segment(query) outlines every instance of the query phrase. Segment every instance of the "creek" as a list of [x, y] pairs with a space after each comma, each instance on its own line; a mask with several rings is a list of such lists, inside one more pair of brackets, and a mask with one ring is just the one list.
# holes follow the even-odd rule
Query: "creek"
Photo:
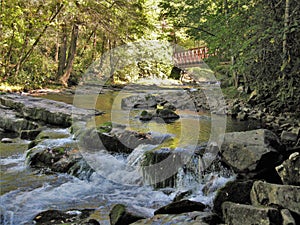
[[[1, 171], [0, 175], [1, 181], [0, 212], [4, 225], [32, 224], [32, 218], [40, 212], [51, 209], [65, 210], [73, 209], [96, 208], [95, 218], [103, 225], [109, 225], [109, 210], [114, 203], [122, 203], [131, 205], [151, 216], [154, 210], [170, 202], [179, 191], [193, 189], [193, 195], [189, 198], [211, 206], [214, 193], [205, 195], [201, 192], [205, 182], [199, 182], [189, 176], [185, 176], [181, 173], [178, 174], [178, 186], [170, 190], [171, 194], [161, 189], [155, 190], [149, 185], [129, 184], [125, 182], [115, 182], [121, 178], [134, 181], [137, 174], [124, 171], [124, 165], [133, 164], [139, 159], [140, 155], [145, 149], [137, 149], [129, 155], [113, 155], [105, 153], [97, 155], [105, 164], [105, 168], [110, 168], [110, 178], [95, 173], [87, 180], [82, 180], [66, 174], [54, 173], [40, 173], [30, 168], [25, 165], [25, 152], [29, 141], [17, 139], [17, 143], [1, 144]], [[195, 123], [199, 124], [199, 130], [196, 137], [201, 143], [209, 140], [211, 129], [211, 115], [206, 112], [179, 111], [181, 118], [173, 123], [161, 123], [153, 120], [147, 123], [140, 121], [137, 117], [141, 110], [131, 110], [127, 111], [121, 109], [121, 99], [125, 96], [133, 95], [132, 91], [121, 94], [117, 91], [106, 91], [95, 100], [93, 95], [85, 94], [77, 97], [78, 101], [76, 106], [89, 108], [91, 104], [95, 104], [95, 108], [106, 112], [90, 123], [100, 124], [109, 121], [121, 124], [125, 124], [133, 130], [140, 132], [156, 132], [160, 134], [169, 134], [175, 137], [175, 142], [187, 146], [191, 140], [188, 131], [193, 129]], [[233, 120], [228, 117], [225, 131], [242, 131], [257, 128], [258, 124]], [[55, 93], [42, 96], [46, 98], [72, 104], [75, 95], [64, 95]], [[220, 187], [233, 177], [219, 176], [213, 185]], [[71, 140], [72, 136], [62, 139], [57, 139], [57, 142]], [[1, 137], [9, 137], [10, 134], [3, 133]], [[64, 129], [66, 133], [69, 129]]]

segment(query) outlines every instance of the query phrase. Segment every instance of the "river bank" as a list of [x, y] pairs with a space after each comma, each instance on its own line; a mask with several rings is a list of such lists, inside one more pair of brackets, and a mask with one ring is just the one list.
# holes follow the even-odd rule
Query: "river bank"
[[[232, 132], [225, 134], [225, 139], [215, 164], [202, 172], [202, 180], [199, 184], [192, 175], [195, 182], [192, 189], [174, 189], [174, 178], [170, 179], [155, 191], [150, 187], [144, 188], [141, 182], [142, 176], [138, 179], [130, 169], [127, 174], [125, 169], [127, 165], [113, 149], [126, 153], [132, 154], [130, 162], [140, 162], [140, 154], [144, 154], [146, 149], [140, 149], [135, 145], [130, 150], [122, 145], [123, 141], [117, 144], [117, 148], [107, 148], [115, 145], [117, 140], [124, 140], [152, 145], [156, 143], [148, 143], [148, 138], [165, 141], [161, 135], [151, 137], [147, 134], [126, 131], [124, 125], [111, 131], [111, 125], [107, 124], [93, 130], [88, 130], [86, 126], [79, 121], [70, 128], [67, 117], [73, 112], [67, 110], [65, 119], [59, 120], [52, 120], [56, 103], [49, 100], [33, 98], [25, 95], [15, 97], [2, 95], [1, 97], [4, 107], [1, 111], [10, 110], [10, 114], [4, 112], [2, 119], [7, 115], [13, 115], [10, 121], [15, 124], [20, 118], [24, 120], [16, 131], [28, 140], [30, 132], [32, 141], [26, 154], [27, 164], [38, 174], [56, 176], [62, 174], [67, 174], [83, 179], [75, 182], [78, 189], [85, 189], [83, 195], [75, 194], [74, 203], [66, 205], [54, 198], [61, 207], [52, 202], [56, 207], [44, 205], [43, 211], [35, 215], [26, 215], [38, 224], [58, 224], [70, 222], [80, 224], [130, 224], [139, 219], [135, 224], [153, 224], [158, 220], [162, 225], [171, 221], [182, 224], [242, 224], [250, 224], [254, 221], [262, 221], [267, 224], [296, 224], [299, 220], [299, 209], [297, 205], [299, 193], [299, 155], [296, 149], [287, 148], [276, 135], [270, 131], [262, 129], [244, 132]], [[123, 195], [111, 194], [116, 196], [113, 201], [103, 191], [104, 202], [97, 197], [98, 188], [94, 193], [94, 185], [101, 187], [108, 185], [102, 180], [94, 177], [92, 168], [83, 162], [83, 158], [76, 146], [78, 139], [78, 129], [88, 133], [83, 146], [90, 144], [96, 140], [98, 136], [107, 141], [106, 149], [110, 154], [99, 152], [101, 162], [111, 162], [105, 166], [107, 174], [113, 174], [115, 180], [132, 181], [138, 188], [130, 189], [124, 189], [123, 185], [117, 183], [104, 189], [108, 193], [114, 190], [120, 191]], [[190, 167], [181, 168], [184, 157], [179, 149], [173, 153], [174, 149], [163, 147], [150, 152], [145, 158], [149, 160], [139, 165], [154, 165], [171, 156], [171, 164], [180, 165], [177, 169], [182, 172], [176, 174], [176, 181], [181, 175], [186, 178], [195, 173], [199, 176], [199, 160]], [[202, 91], [191, 87], [184, 87], [188, 97], [195, 103], [198, 111], [205, 110], [205, 95], [196, 92]], [[47, 186], [41, 188], [42, 192], [24, 192], [23, 196], [14, 195], [17, 191], [5, 194], [0, 202], [8, 202], [19, 199], [23, 201], [26, 195], [38, 194], [38, 201], [42, 201], [47, 191]], [[71, 198], [73, 185], [67, 181], [64, 185], [70, 189], [70, 193], [58, 185], [61, 194]], [[86, 208], [81, 204], [75, 204], [76, 201], [81, 202], [83, 197], [91, 200], [93, 195], [94, 200], [91, 208]], [[203, 149], [200, 145], [193, 160], [203, 156]], [[51, 132], [51, 126], [67, 127], [63, 130], [56, 130]], [[36, 126], [38, 121], [49, 128], [40, 129]], [[218, 189], [231, 179], [235, 180], [218, 191]], [[228, 176], [223, 173], [224, 167], [231, 171]], [[212, 145], [204, 148], [210, 148], [211, 153], [216, 146]], [[140, 195], [149, 196], [146, 200], [141, 200]], [[187, 101], [183, 98], [178, 104], [182, 105]], [[9, 217], [5, 209], [2, 218]], [[145, 202], [157, 195], [150, 204]], [[145, 170], [147, 176], [152, 180], [150, 172]], [[65, 107], [59, 104], [59, 113]], [[15, 129], [16, 124], [5, 128]], [[214, 198], [214, 205], [208, 202]], [[110, 91], [109, 87], [100, 92]], [[90, 111], [86, 111], [82, 114], [89, 115]], [[68, 90], [69, 95], [76, 93]], [[115, 87], [120, 91], [124, 87]], [[105, 215], [105, 220], [98, 218]], [[44, 102], [43, 106], [36, 103]], [[124, 201], [124, 197], [131, 200]], [[3, 141], [10, 142], [9, 138]]]

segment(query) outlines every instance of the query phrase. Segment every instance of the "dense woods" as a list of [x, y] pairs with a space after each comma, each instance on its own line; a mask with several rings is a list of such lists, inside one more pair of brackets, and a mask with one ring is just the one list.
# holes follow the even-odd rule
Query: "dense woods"
[[[188, 48], [206, 44], [212, 52], [218, 52], [217, 56], [208, 59], [208, 64], [216, 73], [225, 75], [224, 84], [242, 88], [247, 93], [253, 93], [255, 100], [255, 104], [270, 105], [276, 110], [294, 111], [300, 101], [299, 87], [300, 83], [300, 3], [296, 0], [274, 0], [270, 1], [258, 0], [220, 0], [214, 1], [190, 0], [186, 1], [148, 0], [107, 0], [101, 1], [85, 0], [31, 0], [27, 1], [15, 0], [2, 0], [0, 8], [1, 15], [0, 30], [0, 74], [1, 84], [19, 85], [29, 88], [38, 88], [53, 83], [59, 83], [65, 85], [75, 84], [92, 62], [100, 57], [105, 52], [117, 46], [140, 40], [164, 39]], [[143, 65], [135, 65], [135, 71], [142, 72], [147, 68], [158, 70], [165, 69], [162, 65], [146, 61]], [[124, 79], [124, 73], [115, 73], [115, 79]], [[125, 71], [132, 76], [133, 71]]]

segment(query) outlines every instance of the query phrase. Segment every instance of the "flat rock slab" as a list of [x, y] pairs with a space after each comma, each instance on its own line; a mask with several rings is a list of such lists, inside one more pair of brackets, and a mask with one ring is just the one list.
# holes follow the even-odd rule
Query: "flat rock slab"
[[250, 195], [252, 204], [255, 206], [259, 206], [270, 205], [278, 206], [281, 208], [285, 208], [299, 215], [300, 217], [300, 188], [299, 186], [287, 185], [283, 185], [273, 184], [261, 181], [255, 181], [252, 188]]
[[17, 111], [21, 117], [36, 121], [40, 121], [47, 124], [56, 125], [66, 127], [70, 126], [73, 120], [83, 120], [102, 113], [98, 111], [91, 109], [84, 109], [75, 107], [72, 105], [61, 102], [40, 98], [28, 96], [24, 96], [16, 94], [5, 94], [0, 96], [0, 103], [4, 106], [8, 107], [13, 110]]
[[38, 128], [38, 124], [34, 122], [28, 120], [19, 116], [19, 115], [17, 112], [6, 107], [4, 107], [0, 105], [0, 128], [3, 128], [1, 129], [19, 133], [22, 130], [32, 130]]
[[280, 213], [277, 209], [269, 207], [257, 207], [250, 205], [239, 204], [230, 202], [224, 202], [222, 205], [223, 213], [225, 221], [226, 224], [235, 225], [239, 225], [243, 224], [244, 225], [263, 224], [267, 225], [268, 224], [278, 225], [281, 224], [281, 218]]

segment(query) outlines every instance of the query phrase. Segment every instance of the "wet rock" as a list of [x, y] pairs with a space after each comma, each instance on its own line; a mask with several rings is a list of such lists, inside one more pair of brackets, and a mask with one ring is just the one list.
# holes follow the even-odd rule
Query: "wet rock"
[[157, 104], [157, 100], [155, 96], [147, 94], [148, 95], [140, 95], [130, 96], [122, 99], [121, 104], [122, 109], [128, 109], [137, 108], [144, 109], [148, 109], [152, 108], [152, 109], [156, 108]]
[[9, 138], [2, 138], [1, 141], [1, 143], [12, 143], [15, 141], [13, 139]]
[[213, 202], [213, 211], [222, 218], [222, 206], [223, 202], [229, 201], [234, 203], [245, 204], [251, 204], [250, 194], [251, 188], [252, 190], [253, 181], [249, 180], [250, 181], [239, 181], [235, 180], [237, 181], [232, 181], [228, 182], [225, 186], [218, 190]]
[[100, 223], [92, 219], [89, 219], [89, 217], [94, 211], [94, 209], [89, 209], [79, 210], [76, 209], [72, 210], [63, 211], [55, 210], [51, 210], [45, 211], [40, 213], [34, 217], [33, 223], [39, 225], [63, 224], [71, 224], [86, 225], [88, 224], [99, 225]]
[[224, 202], [222, 205], [222, 209], [224, 217], [225, 222], [226, 224], [235, 225], [242, 225], [240, 224], [247, 225], [260, 224], [277, 225], [281, 225], [282, 220], [281, 217], [280, 213], [277, 209], [269, 207], [257, 207], [249, 205], [233, 203], [231, 202]]
[[58, 139], [69, 138], [71, 135], [68, 129], [53, 129], [49, 128], [41, 131], [34, 140], [30, 143], [28, 149], [32, 148], [42, 141], [48, 139]]
[[36, 129], [32, 130], [22, 130], [20, 134], [20, 138], [23, 139], [30, 140], [34, 140], [39, 134], [42, 130], [40, 129]]
[[148, 121], [154, 119], [154, 120], [159, 119], [161, 119], [166, 122], [171, 122], [180, 118], [180, 116], [176, 114], [173, 110], [169, 109], [159, 109], [154, 112], [142, 111], [140, 116], [139, 119], [143, 121]]
[[18, 113], [14, 111], [7, 108], [1, 107], [0, 108], [0, 128], [5, 129], [3, 130], [11, 131], [19, 133], [23, 130], [31, 130], [36, 129], [40, 126], [35, 122], [31, 121], [24, 118], [21, 118]]
[[163, 109], [161, 110], [157, 110], [156, 114], [157, 116], [158, 117], [163, 119], [164, 120], [175, 120], [180, 118], [179, 115], [178, 115], [173, 111], [169, 109]]
[[298, 214], [299, 217], [300, 213], [300, 208], [299, 204], [300, 200], [300, 186], [284, 185], [272, 184], [261, 181], [256, 181], [253, 185], [250, 195], [252, 204], [255, 206], [276, 206], [280, 208], [284, 208], [288, 209], [292, 212]]
[[122, 204], [117, 204], [115, 205], [114, 205], [109, 214], [110, 220], [110, 224], [113, 225], [128, 225], [137, 221], [141, 219], [145, 219], [146, 218], [145, 215], [142, 214], [135, 211], [135, 209], [133, 209]]
[[288, 159], [284, 161], [281, 165], [276, 167], [276, 170], [279, 175], [280, 176], [283, 183], [283, 184], [290, 185], [295, 185], [300, 186], [300, 153], [298, 152], [294, 152], [296, 153], [291, 154]]
[[183, 167], [184, 161], [185, 152], [180, 150], [181, 149], [176, 149], [172, 150], [168, 148], [164, 148], [157, 150], [153, 151], [149, 151], [144, 154], [144, 158], [141, 164], [144, 179], [146, 183], [151, 185], [155, 188], [175, 187], [177, 179], [177, 173], [179, 169]]
[[173, 202], [177, 202], [180, 201], [186, 197], [191, 195], [192, 194], [192, 190], [188, 190], [186, 191], [185, 191], [177, 193], [173, 200]]
[[203, 211], [206, 207], [207, 206], [202, 203], [188, 200], [180, 200], [182, 201], [173, 202], [167, 205], [160, 208], [154, 212], [154, 215], [161, 214], [178, 214], [188, 212], [199, 211]]
[[[27, 118], [31, 120], [43, 122], [43, 123], [55, 125], [63, 127], [68, 127], [72, 124], [72, 120], [83, 120], [91, 117], [97, 115], [101, 114], [101, 112], [93, 110], [77, 108], [72, 105], [61, 102], [45, 99], [28, 96], [23, 96], [15, 94], [6, 94], [0, 96], [0, 100], [1, 104], [14, 110], [18, 112], [23, 118]], [[24, 128], [21, 130], [29, 130], [29, 128]]]
[[34, 168], [41, 169], [49, 169], [54, 172], [67, 173], [73, 175], [82, 179], [88, 179], [94, 171], [86, 162], [83, 158], [77, 147], [77, 142], [69, 139], [61, 139], [61, 141], [57, 141], [56, 139], [51, 139], [42, 141], [37, 145], [27, 151], [26, 156], [26, 164]]
[[279, 212], [281, 212], [282, 220], [282, 225], [296, 225], [296, 221], [295, 220], [291, 214], [289, 210], [285, 209], [283, 209]]
[[285, 143], [288, 142], [296, 142], [298, 137], [298, 134], [292, 132], [286, 131], [284, 131], [286, 130], [282, 131], [281, 136], [281, 141]]
[[276, 135], [272, 132], [268, 130], [262, 129], [250, 131], [240, 132], [226, 133], [224, 137], [224, 141], [221, 147], [221, 153], [222, 161], [232, 168], [233, 170], [241, 176], [248, 177], [257, 177], [261, 174], [269, 170], [274, 170], [275, 165], [279, 163], [282, 159], [281, 151], [283, 151], [283, 147]]
[[112, 127], [108, 129], [101, 126], [95, 129], [93, 128], [84, 130], [79, 134], [79, 138], [80, 142], [79, 143], [82, 148], [89, 150], [106, 150], [110, 152], [125, 153], [131, 153], [133, 149], [135, 149], [138, 145], [145, 144], [159, 144], [166, 140], [167, 136], [156, 137], [151, 134], [146, 133], [127, 130], [125, 126], [114, 125], [112, 130]]
[[140, 220], [136, 222], [131, 224], [132, 225], [147, 225], [162, 224], [160, 225], [167, 224], [190, 225], [211, 225], [220, 224], [221, 222], [220, 218], [218, 216], [211, 212], [188, 212], [190, 213], [174, 214], [162, 214], [156, 215], [151, 218]]
[[141, 112], [139, 119], [143, 121], [148, 121], [152, 120], [154, 115], [152, 114], [154, 113], [149, 112], [144, 110], [144, 111]]

